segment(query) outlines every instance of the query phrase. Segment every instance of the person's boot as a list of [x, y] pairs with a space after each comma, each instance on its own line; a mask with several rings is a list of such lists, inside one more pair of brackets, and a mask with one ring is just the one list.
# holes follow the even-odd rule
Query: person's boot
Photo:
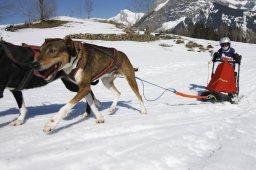
[[228, 95], [230, 99], [230, 103], [233, 104], [237, 102], [237, 95], [233, 93], [228, 93]]

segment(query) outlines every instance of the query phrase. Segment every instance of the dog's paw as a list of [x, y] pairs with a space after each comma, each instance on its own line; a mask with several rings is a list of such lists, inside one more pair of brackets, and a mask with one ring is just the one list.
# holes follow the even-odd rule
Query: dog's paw
[[46, 123], [46, 125], [44, 127], [43, 132], [47, 133], [48, 134], [52, 132], [55, 128], [57, 125], [58, 121], [56, 119], [52, 118]]
[[141, 112], [141, 114], [147, 114], [147, 110], [145, 109], [144, 108]]
[[23, 124], [24, 123], [24, 119], [17, 119], [15, 120], [8, 125], [12, 126], [18, 126]]
[[101, 123], [105, 123], [103, 122], [105, 121], [103, 116], [101, 115], [96, 118], [96, 122], [97, 124]]
[[107, 110], [110, 112], [114, 112], [116, 108], [115, 107], [111, 107]]

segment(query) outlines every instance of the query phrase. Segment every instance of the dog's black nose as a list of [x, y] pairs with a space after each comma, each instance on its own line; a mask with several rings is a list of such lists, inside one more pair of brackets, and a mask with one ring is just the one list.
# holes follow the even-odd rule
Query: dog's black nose
[[38, 69], [40, 68], [40, 63], [38, 61], [34, 61], [31, 65], [31, 68]]

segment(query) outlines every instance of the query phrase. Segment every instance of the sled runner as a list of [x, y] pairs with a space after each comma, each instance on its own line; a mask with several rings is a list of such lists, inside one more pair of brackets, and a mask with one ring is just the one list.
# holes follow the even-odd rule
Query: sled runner
[[[233, 104], [233, 103], [237, 103], [238, 99], [239, 91], [239, 80], [240, 66], [240, 62], [234, 61], [224, 61], [218, 60], [213, 62], [212, 70], [211, 79], [209, 83], [206, 88], [207, 90], [200, 95], [203, 96], [208, 96], [208, 98], [204, 99], [202, 99], [203, 101], [218, 102], [228, 101]], [[218, 63], [216, 70], [215, 69], [215, 64]]]

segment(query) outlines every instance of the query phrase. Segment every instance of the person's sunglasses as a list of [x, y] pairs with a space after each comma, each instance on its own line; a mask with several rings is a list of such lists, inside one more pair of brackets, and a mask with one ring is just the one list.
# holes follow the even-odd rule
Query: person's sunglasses
[[223, 43], [222, 42], [221, 47], [229, 46], [231, 44], [227, 43]]

